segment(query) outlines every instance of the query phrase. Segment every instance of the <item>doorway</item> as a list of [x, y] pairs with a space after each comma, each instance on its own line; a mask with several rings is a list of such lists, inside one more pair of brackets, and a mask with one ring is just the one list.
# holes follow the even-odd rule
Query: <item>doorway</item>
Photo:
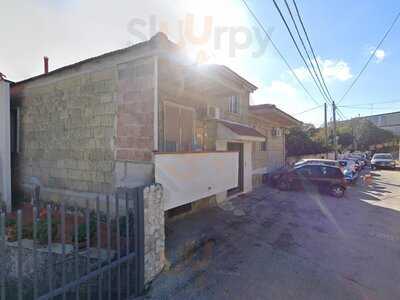
[[242, 143], [228, 143], [227, 146], [227, 150], [230, 151], [235, 151], [239, 152], [238, 171], [238, 183], [237, 187], [228, 190], [228, 196], [243, 192], [244, 180], [244, 147]]

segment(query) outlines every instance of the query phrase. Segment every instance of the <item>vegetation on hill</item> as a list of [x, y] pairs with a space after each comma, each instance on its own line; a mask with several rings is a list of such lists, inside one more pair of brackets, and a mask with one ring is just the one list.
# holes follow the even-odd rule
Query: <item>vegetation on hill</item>
[[[394, 142], [396, 139], [392, 132], [379, 128], [368, 120], [360, 119], [353, 120], [339, 123], [337, 127], [338, 145], [338, 151], [355, 150], [368, 150], [371, 146]], [[294, 128], [290, 130], [286, 137], [286, 145], [288, 156], [296, 156], [301, 155], [322, 153], [333, 150], [334, 139], [332, 127], [328, 129], [328, 146], [325, 146], [325, 132], [324, 128], [316, 128], [312, 125], [308, 124], [304, 124], [300, 127]]]

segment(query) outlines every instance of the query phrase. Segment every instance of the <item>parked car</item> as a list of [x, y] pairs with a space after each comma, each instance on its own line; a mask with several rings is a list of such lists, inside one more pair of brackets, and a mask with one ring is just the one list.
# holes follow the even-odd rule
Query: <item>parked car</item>
[[396, 163], [391, 154], [389, 153], [377, 153], [373, 155], [371, 162], [371, 168], [373, 169], [384, 168], [395, 169], [396, 167]]
[[316, 187], [321, 191], [328, 191], [333, 196], [339, 198], [344, 196], [347, 184], [342, 172], [338, 167], [321, 164], [303, 164], [281, 171], [273, 176], [272, 181], [280, 190], [305, 189], [312, 186]]
[[340, 167], [340, 166], [339, 162], [335, 160], [321, 159], [303, 159], [295, 163], [295, 166], [298, 166], [306, 164], [322, 164], [331, 166]]

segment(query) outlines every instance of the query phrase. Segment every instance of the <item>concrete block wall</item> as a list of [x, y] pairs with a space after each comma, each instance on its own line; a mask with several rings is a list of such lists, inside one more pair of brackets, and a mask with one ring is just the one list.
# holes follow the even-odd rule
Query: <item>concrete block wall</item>
[[155, 91], [154, 66], [155, 62], [153, 57], [146, 59], [141, 59], [131, 62], [118, 65], [118, 95], [117, 118], [117, 133], [115, 145], [116, 155], [116, 160], [129, 161], [151, 161], [154, 144], [154, 103]]
[[285, 156], [284, 135], [279, 137], [271, 136], [272, 128], [281, 126], [255, 116], [251, 115], [249, 119], [250, 124], [262, 134], [267, 138], [267, 151], [260, 151], [257, 148], [255, 143], [253, 143], [253, 160], [253, 185], [256, 186], [260, 185], [262, 182], [262, 174], [269, 172], [278, 168], [284, 165], [285, 161]]
[[21, 148], [18, 156], [17, 171], [18, 180], [26, 191], [36, 185], [40, 184], [43, 198], [50, 201], [75, 200], [78, 196], [75, 192], [79, 192], [83, 198], [89, 197], [93, 194], [105, 194], [113, 191], [114, 154], [113, 149], [114, 126], [116, 111], [116, 68], [108, 68], [101, 70], [60, 79], [56, 81], [46, 80], [42, 82], [28, 84], [18, 88], [13, 98], [13, 104], [20, 106], [20, 138]]

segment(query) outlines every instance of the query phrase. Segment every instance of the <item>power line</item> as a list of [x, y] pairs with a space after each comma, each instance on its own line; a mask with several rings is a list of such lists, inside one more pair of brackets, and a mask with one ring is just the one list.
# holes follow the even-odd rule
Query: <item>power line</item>
[[[358, 107], [346, 106], [347, 109], [352, 109], [367, 110], [371, 110], [371, 107]], [[391, 107], [372, 107], [373, 110], [390, 110], [393, 108]]]
[[383, 37], [378, 44], [361, 70], [356, 77], [352, 83], [341, 98], [338, 103], [342, 102], [357, 82], [366, 69], [373, 58], [376, 54], [377, 51], [389, 34], [392, 30], [396, 23], [400, 17], [400, 11], [396, 16], [388, 30], [385, 33]]
[[[297, 5], [296, 0], [292, 0], [293, 3], [296, 11], [296, 14], [298, 18], [306, 38], [308, 44], [310, 48], [316, 65], [318, 70], [318, 72], [322, 80], [322, 83], [331, 101], [332, 105], [334, 101], [332, 96], [328, 88], [319, 64], [316, 53], [315, 52], [310, 39], [307, 31], [304, 24], [303, 20], [301, 16], [300, 11]], [[336, 109], [338, 113], [341, 118], [346, 119], [346, 118], [340, 109]], [[285, 0], [286, 6], [288, 6], [287, 1], [288, 0]]]
[[[324, 89], [323, 85], [321, 81], [315, 68], [311, 58], [308, 52], [308, 50], [305, 44], [301, 35], [298, 27], [293, 15], [291, 9], [286, 0], [284, 0], [285, 4], [291, 18], [292, 22], [294, 26], [298, 37], [310, 63], [313, 71], [313, 73], [316, 78], [318, 82], [320, 87], [321, 87], [325, 97], [330, 100], [332, 101]], [[287, 23], [284, 20], [285, 24]], [[291, 34], [290, 29], [289, 32]]]
[[318, 101], [316, 100], [315, 99], [301, 81], [298, 77], [289, 63], [277, 46], [272, 39], [265, 28], [256, 15], [247, 3], [246, 0], [242, 0], [242, 2], [246, 7], [249, 12], [263, 31], [266, 36], [271, 43], [273, 47], [280, 57], [284, 62], [296, 80], [308, 95], [313, 102], [319, 105]]
[[300, 115], [306, 113], [310, 112], [322, 107], [324, 105], [319, 105], [317, 106], [304, 111], [297, 113], [294, 114], [294, 116]]
[[317, 82], [311, 70], [298, 45], [296, 40], [293, 35], [289, 26], [284, 16], [283, 15], [281, 10], [275, 0], [273, 0], [273, 2], [288, 32], [296, 48], [296, 49], [304, 63], [309, 73], [318, 89], [325, 100], [329, 102], [329, 98], [325, 95], [319, 84]]
[[[331, 97], [328, 90], [329, 95], [325, 92], [323, 84], [322, 84], [314, 67], [311, 59], [306, 48], [300, 33], [298, 29], [296, 21], [295, 21], [289, 5], [286, 0], [285, 1], [286, 6], [296, 30], [300, 40], [306, 53], [312, 67], [314, 71], [315, 75], [311, 71], [308, 64], [301, 51], [285, 18], [279, 6], [275, 0], [273, 2], [292, 40], [295, 46], [297, 51], [301, 57], [305, 65], [315, 84], [319, 90], [324, 99], [332, 104], [334, 103], [333, 99], [329, 98]], [[339, 110], [335, 110], [344, 120], [345, 118], [344, 114]], [[317, 82], [318, 79], [319, 85]], [[316, 81], [315, 76], [317, 79]], [[322, 76], [322, 71], [321, 74]]]
[[369, 106], [374, 105], [387, 104], [396, 103], [400, 103], [400, 99], [396, 100], [386, 101], [382, 102], [380, 101], [365, 103], [361, 104], [349, 105], [342, 105], [338, 107], [345, 107], [343, 108], [350, 107], [356, 107]]
[[[317, 57], [313, 48], [308, 34], [303, 21], [299, 10], [297, 4], [295, 0], [292, 0], [293, 3], [296, 11], [296, 14], [298, 18], [304, 33], [306, 37], [307, 42], [310, 48], [316, 65], [324, 87], [329, 96], [330, 100], [333, 101], [333, 97], [331, 95], [327, 86], [322, 72], [321, 71]], [[286, 0], [285, 1], [285, 3], [288, 8], [288, 4]]]

